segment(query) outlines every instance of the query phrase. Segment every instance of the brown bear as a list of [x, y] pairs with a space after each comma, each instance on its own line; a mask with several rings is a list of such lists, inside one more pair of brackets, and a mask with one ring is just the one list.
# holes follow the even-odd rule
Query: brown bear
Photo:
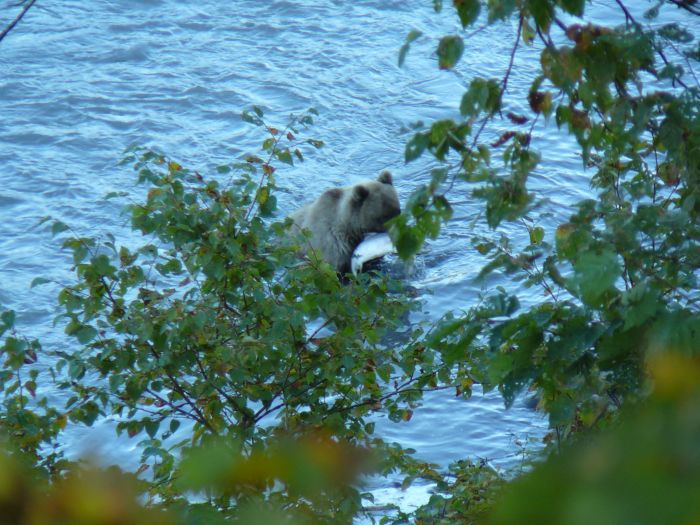
[[349, 186], [329, 189], [314, 201], [293, 212], [290, 217], [293, 221], [292, 231], [297, 233], [302, 229], [310, 229], [311, 235], [306, 244], [302, 249], [305, 254], [310, 249], [316, 249], [325, 260], [340, 273], [344, 274], [350, 271], [353, 251], [368, 232], [386, 232], [385, 222], [400, 214], [401, 210], [397, 193], [393, 185], [392, 176], [388, 171], [383, 171], [376, 180], [365, 181]]

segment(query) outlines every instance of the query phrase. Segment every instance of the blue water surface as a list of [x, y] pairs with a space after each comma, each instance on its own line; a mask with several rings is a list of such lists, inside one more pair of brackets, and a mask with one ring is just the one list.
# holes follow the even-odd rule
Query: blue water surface
[[[308, 155], [305, 163], [278, 171], [280, 214], [285, 214], [326, 187], [349, 184], [390, 169], [402, 200], [427, 179], [430, 159], [404, 164], [404, 148], [412, 122], [457, 117], [461, 95], [472, 77], [501, 78], [506, 70], [517, 27], [505, 24], [469, 34], [464, 57], [455, 71], [439, 71], [434, 53], [435, 37], [462, 31], [454, 14], [435, 15], [428, 0], [179, 1], [173, 0], [60, 0], [39, 3], [0, 45], [0, 306], [17, 310], [20, 325], [47, 348], [62, 349], [73, 344], [53, 323], [58, 285], [71, 282], [71, 262], [44, 228], [35, 227], [39, 218], [49, 215], [68, 223], [79, 235], [112, 232], [124, 240], [132, 236], [120, 202], [102, 199], [109, 191], [131, 191], [137, 200], [142, 193], [129, 166], [117, 166], [130, 143], [156, 147], [184, 165], [204, 173], [256, 150], [264, 136], [239, 118], [240, 110], [259, 104], [276, 125], [284, 124], [288, 114], [315, 107], [320, 113], [310, 135], [327, 143], [321, 151]], [[409, 423], [395, 424], [380, 419], [377, 432], [384, 438], [416, 449], [418, 456], [444, 466], [460, 457], [484, 458], [499, 466], [512, 466], [519, 460], [517, 440], [542, 437], [547, 422], [520, 401], [507, 411], [498, 395], [477, 393], [468, 401], [446, 392], [430, 394]], [[425, 319], [435, 320], [447, 311], [472, 307], [484, 285], [474, 279], [485, 260], [471, 247], [477, 217], [481, 207], [471, 201], [468, 189], [456, 187], [451, 196], [456, 215], [437, 240], [428, 243], [420, 257], [422, 270], [410, 282], [423, 294]], [[572, 143], [551, 125], [534, 127], [535, 147], [546, 154], [531, 183], [538, 196], [550, 198], [551, 225], [568, 215], [571, 204], [590, 195], [588, 177]], [[65, 450], [70, 456], [91, 452], [107, 462], [134, 469], [139, 461], [131, 440], [115, 438], [111, 420], [103, 420], [90, 429], [71, 429]], [[509, 81], [508, 110], [526, 114], [524, 97], [538, 65], [539, 48], [519, 47]], [[425, 33], [414, 43], [403, 68], [397, 67], [398, 50], [411, 28]], [[592, 2], [590, 8], [603, 23], [618, 11], [613, 0]], [[0, 22], [8, 21], [18, 12], [13, 1], [0, 0]], [[510, 127], [507, 121], [497, 121], [483, 137], [491, 141]], [[30, 289], [30, 282], [39, 275], [57, 283]], [[377, 482], [376, 491], [396, 500], [396, 490]], [[523, 301], [537, 301], [536, 291], [524, 291]], [[42, 391], [61, 401], [48, 384]]]

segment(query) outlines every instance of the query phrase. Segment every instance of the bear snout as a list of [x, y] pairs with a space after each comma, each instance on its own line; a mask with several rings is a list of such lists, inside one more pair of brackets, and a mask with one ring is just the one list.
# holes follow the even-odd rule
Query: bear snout
[[376, 222], [377, 227], [373, 231], [376, 233], [382, 233], [387, 231], [386, 223], [397, 216], [401, 214], [401, 210], [398, 206], [393, 206], [383, 211], [383, 212]]
[[401, 210], [399, 206], [395, 206], [391, 205], [387, 210], [385, 215], [385, 219], [384, 221], [385, 223], [401, 214]]
[[387, 220], [391, 219], [401, 214], [401, 210], [400, 206], [397, 205], [390, 208], [389, 213], [389, 217]]

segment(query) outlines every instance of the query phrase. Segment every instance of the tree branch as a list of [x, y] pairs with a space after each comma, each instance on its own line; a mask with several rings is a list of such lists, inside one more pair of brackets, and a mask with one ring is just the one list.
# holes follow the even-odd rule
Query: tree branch
[[[197, 420], [197, 416], [193, 414], [182, 409], [182, 407], [186, 405], [186, 402], [180, 405], [176, 405], [175, 403], [168, 400], [159, 395], [150, 388], [146, 388], [145, 391], [158, 401], [164, 405], [169, 407], [174, 411], [179, 413], [184, 416], [188, 419], [193, 419]], [[139, 406], [137, 409], [142, 410]]]
[[[191, 398], [190, 394], [186, 392], [175, 377], [163, 366], [162, 368], [165, 375], [169, 378], [174, 389], [180, 395], [184, 402], [192, 408], [196, 415], [195, 419], [198, 421], [214, 434], [218, 434], [216, 431], [211, 425], [194, 401]], [[160, 355], [156, 349], [151, 345], [149, 343], [148, 347], [151, 353], [157, 360], [160, 359]]]
[[667, 0], [670, 2], [680, 8], [686, 10], [691, 13], [697, 16], [700, 16], [700, 8], [695, 7], [687, 0]]
[[193, 350], [194, 354], [199, 370], [205, 381], [209, 383], [219, 394], [227, 400], [233, 409], [241, 415], [243, 426], [247, 428], [253, 423], [250, 414], [247, 413], [236, 404], [236, 400], [224, 391], [224, 389], [216, 385], [213, 380], [210, 379], [196, 350]]
[[325, 415], [323, 419], [337, 412], [346, 412], [362, 406], [373, 405], [380, 403], [392, 397], [400, 395], [407, 392], [428, 392], [437, 391], [454, 388], [454, 385], [444, 385], [433, 387], [412, 387], [412, 385], [421, 380], [438, 373], [439, 368], [432, 371], [424, 373], [416, 377], [412, 377], [399, 385], [395, 383], [394, 389], [378, 397], [371, 397], [346, 406], [338, 407], [332, 409]]
[[523, 16], [521, 15], [518, 26], [515, 42], [512, 48], [510, 55], [509, 63], [506, 72], [502, 81], [502, 95], [506, 92], [507, 88], [508, 81], [513, 67], [515, 55], [520, 41], [523, 23]]
[[33, 5], [35, 4], [36, 0], [31, 0], [25, 4], [22, 10], [19, 14], [0, 34], [0, 41], [2, 41], [7, 35], [19, 22]]

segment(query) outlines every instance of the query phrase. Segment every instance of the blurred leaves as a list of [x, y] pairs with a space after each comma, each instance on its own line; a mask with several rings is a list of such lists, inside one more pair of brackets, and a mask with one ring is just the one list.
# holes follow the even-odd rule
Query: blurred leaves
[[[182, 498], [143, 503], [148, 484], [133, 474], [123, 473], [117, 467], [99, 468], [85, 464], [70, 464], [69, 468], [51, 482], [38, 470], [32, 468], [16, 456], [0, 452], [0, 521], [17, 525], [53, 525], [67, 523], [74, 525], [195, 525], [204, 522], [215, 525], [234, 522], [244, 525], [263, 523], [292, 525], [349, 522], [359, 509], [359, 498], [347, 489], [368, 462], [369, 456], [350, 444], [344, 445], [318, 436], [299, 440], [285, 439], [267, 451], [260, 450], [245, 458], [240, 447], [222, 441], [210, 443], [189, 451], [179, 467], [177, 484], [182, 493], [194, 494], [200, 492], [207, 496], [196, 503]], [[225, 509], [218, 506], [225, 494], [235, 494], [240, 498], [238, 506]], [[285, 488], [297, 498], [294, 505], [283, 504], [282, 487], [275, 481], [282, 481]], [[256, 488], [274, 493], [265, 498], [250, 489]]]
[[16, 458], [0, 453], [0, 521], [15, 525], [51, 525], [67, 523], [74, 525], [166, 525], [181, 523], [171, 514], [158, 509], [146, 509], [138, 503], [139, 483], [133, 475], [123, 474], [116, 468], [103, 471], [78, 468], [52, 485], [37, 472], [30, 469]]
[[513, 483], [493, 508], [494, 512], [489, 523], [502, 524], [518, 522], [548, 524], [605, 523], [662, 525], [672, 523], [693, 523], [700, 512], [700, 455], [697, 450], [697, 437], [700, 432], [700, 363], [696, 360], [668, 354], [652, 360], [650, 371], [655, 381], [655, 391], [649, 400], [641, 406], [628, 407], [622, 424], [603, 435], [593, 438], [590, 442], [569, 448], [560, 457], [553, 457]]

